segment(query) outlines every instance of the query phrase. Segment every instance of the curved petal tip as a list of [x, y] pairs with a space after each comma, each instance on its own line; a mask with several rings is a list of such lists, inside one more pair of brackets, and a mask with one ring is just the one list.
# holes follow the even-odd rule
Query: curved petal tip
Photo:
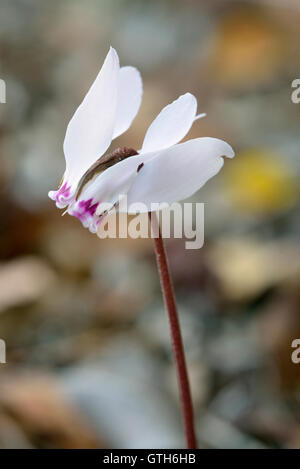
[[235, 155], [235, 153], [233, 149], [228, 143], [224, 142], [224, 143], [226, 147], [226, 153], [224, 153], [225, 156], [229, 158], [233, 158]]

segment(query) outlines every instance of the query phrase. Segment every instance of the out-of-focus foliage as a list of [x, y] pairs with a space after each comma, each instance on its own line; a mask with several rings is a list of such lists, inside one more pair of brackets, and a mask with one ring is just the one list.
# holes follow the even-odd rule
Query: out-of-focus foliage
[[300, 447], [300, 366], [291, 362], [291, 340], [300, 337], [300, 314], [299, 191], [300, 105], [291, 103], [292, 81], [300, 76], [299, 49], [300, 7], [294, 2], [211, 1], [57, 0], [45, 3], [38, 0], [2, 0], [0, 7], [0, 76], [7, 84], [7, 104], [0, 104], [1, 197], [0, 202], [0, 336], [7, 344], [7, 364], [0, 364], [0, 447], [7, 448], [181, 447], [183, 443], [176, 382], [168, 330], [150, 240], [101, 240], [84, 230], [76, 219], [61, 216], [46, 194], [57, 185], [64, 166], [62, 143], [66, 125], [100, 67], [110, 44], [118, 50], [122, 65], [131, 64], [140, 68], [144, 81], [144, 96], [141, 110], [130, 131], [115, 143], [139, 149], [146, 129], [161, 108], [188, 90], [198, 97], [199, 110], [209, 116], [196, 122], [188, 137], [215, 136], [229, 141], [236, 150], [236, 158], [226, 163], [223, 171], [191, 199], [205, 203], [205, 246], [199, 251], [185, 251], [183, 241], [169, 240], [168, 247], [181, 318], [195, 404], [199, 446], [217, 448]]

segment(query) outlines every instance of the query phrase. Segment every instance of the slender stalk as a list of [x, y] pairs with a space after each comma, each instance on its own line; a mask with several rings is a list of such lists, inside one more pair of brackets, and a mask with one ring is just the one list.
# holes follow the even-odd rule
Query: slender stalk
[[157, 218], [155, 213], [149, 213], [149, 217], [154, 234], [155, 232], [154, 241], [155, 251], [157, 264], [164, 301], [168, 316], [174, 357], [176, 366], [177, 376], [180, 394], [180, 400], [187, 447], [189, 449], [195, 449], [197, 444], [195, 434], [193, 408], [190, 389], [183, 344], [180, 326], [172, 283], [164, 244]]

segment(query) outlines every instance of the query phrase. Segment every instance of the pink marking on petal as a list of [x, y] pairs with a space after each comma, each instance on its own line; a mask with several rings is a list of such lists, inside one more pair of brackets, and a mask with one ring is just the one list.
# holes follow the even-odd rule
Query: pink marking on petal
[[69, 186], [67, 181], [63, 183], [63, 185], [56, 191], [50, 191], [49, 194], [50, 198], [55, 201], [58, 208], [63, 208], [70, 204], [74, 199], [74, 193], [73, 195], [70, 184]]
[[99, 204], [99, 202], [93, 203], [93, 199], [91, 197], [90, 199], [81, 201], [76, 204], [77, 206], [75, 210], [72, 210], [71, 214], [79, 219], [83, 224], [95, 222], [94, 218], [96, 213], [97, 208]]
[[79, 207], [84, 209], [85, 212], [90, 214], [93, 217], [99, 204], [98, 202], [97, 202], [92, 205], [93, 199], [91, 198], [89, 199], [85, 201], [80, 201], [78, 205], [79, 205]]

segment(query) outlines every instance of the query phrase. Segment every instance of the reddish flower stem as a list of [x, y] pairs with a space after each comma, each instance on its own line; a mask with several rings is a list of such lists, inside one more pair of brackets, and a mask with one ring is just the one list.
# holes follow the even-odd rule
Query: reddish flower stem
[[177, 376], [180, 394], [180, 400], [187, 447], [189, 449], [195, 449], [197, 445], [194, 426], [194, 421], [193, 408], [190, 389], [183, 344], [180, 326], [172, 283], [164, 244], [157, 218], [155, 213], [149, 213], [149, 217], [154, 237], [154, 244], [157, 264], [164, 301], [168, 316], [174, 357], [176, 366]]

